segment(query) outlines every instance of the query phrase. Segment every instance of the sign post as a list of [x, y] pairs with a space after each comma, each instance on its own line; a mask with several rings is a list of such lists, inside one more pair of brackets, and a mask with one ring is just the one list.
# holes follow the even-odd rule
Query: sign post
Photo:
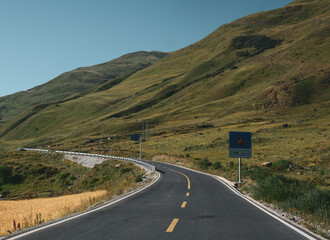
[[238, 183], [241, 183], [241, 158], [251, 158], [252, 156], [252, 149], [251, 132], [229, 132], [229, 157], [232, 158], [238, 158], [239, 160], [239, 176]]
[[142, 151], [142, 137], [138, 134], [131, 134], [131, 141], [140, 141], [140, 149], [139, 158], [141, 161]]
[[141, 159], [142, 155], [141, 157], [142, 151], [142, 137], [140, 137], [140, 149], [139, 160], [141, 160]]

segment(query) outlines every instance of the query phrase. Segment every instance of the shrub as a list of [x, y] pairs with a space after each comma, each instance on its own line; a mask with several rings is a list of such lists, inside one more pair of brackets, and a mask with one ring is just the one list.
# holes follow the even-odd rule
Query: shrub
[[260, 199], [264, 200], [268, 202], [273, 202], [271, 201], [279, 202], [287, 200], [288, 198], [295, 197], [294, 195], [296, 195], [292, 188], [293, 183], [282, 175], [276, 175], [278, 174], [274, 175], [271, 175], [267, 177], [263, 180], [259, 180], [258, 185], [255, 190], [255, 196]]
[[0, 184], [4, 184], [9, 183], [12, 177], [12, 168], [10, 167], [6, 167], [2, 166], [1, 168], [0, 166]]
[[314, 183], [288, 178], [278, 174], [271, 175], [268, 171], [269, 176], [265, 177], [266, 171], [263, 172], [258, 170], [253, 172], [257, 180], [258, 186], [254, 187], [253, 190], [254, 197], [269, 202], [274, 202], [286, 211], [294, 209], [303, 214], [307, 214], [327, 222], [329, 221], [330, 190], [319, 190]]
[[24, 176], [19, 174], [17, 174], [13, 175], [13, 168], [11, 167], [6, 167], [2, 166], [1, 168], [0, 166], [0, 186], [6, 184], [18, 184], [24, 181]]
[[328, 219], [330, 211], [330, 192], [328, 191], [322, 190], [315, 188], [310, 191], [304, 194], [300, 197], [295, 199], [292, 199], [292, 201], [290, 201], [288, 206], [287, 207], [284, 203], [283, 205], [287, 208], [294, 208], [303, 212], [307, 214], [314, 214], [318, 216], [320, 218]]
[[213, 166], [213, 169], [216, 170], [220, 168], [221, 168], [221, 163], [219, 162], [215, 162]]
[[66, 172], [60, 172], [57, 177], [59, 181], [62, 181], [67, 178], [70, 174]]
[[139, 174], [135, 179], [135, 182], [141, 182], [142, 180], [142, 178], [143, 174]]
[[251, 179], [254, 180], [258, 183], [262, 182], [265, 179], [270, 175], [270, 170], [265, 168], [255, 167], [248, 169], [247, 171], [247, 175], [250, 176]]
[[293, 163], [286, 160], [279, 160], [274, 162], [273, 161], [272, 168], [272, 169], [276, 170], [281, 171], [288, 169], [289, 167], [289, 166]]
[[130, 167], [126, 168], [121, 168], [120, 171], [120, 175], [122, 175], [131, 171], [132, 171], [132, 168], [128, 168]]
[[234, 162], [229, 162], [229, 166], [230, 168], [234, 168], [235, 165]]
[[202, 160], [203, 161], [198, 162], [199, 167], [202, 169], [207, 169], [213, 164], [206, 158]]

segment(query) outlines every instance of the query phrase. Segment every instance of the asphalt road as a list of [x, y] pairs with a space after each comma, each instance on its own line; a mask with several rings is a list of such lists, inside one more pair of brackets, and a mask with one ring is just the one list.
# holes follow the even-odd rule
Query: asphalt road
[[22, 237], [19, 239], [45, 239], [49, 240], [58, 239], [94, 239], [137, 239], [142, 240], [153, 239], [157, 240], [166, 239], [195, 239], [199, 240], [210, 239], [231, 240], [235, 239], [268, 240], [277, 239], [294, 240], [306, 238], [262, 211], [234, 193], [227, 187], [212, 177], [184, 169], [160, 163], [153, 163], [161, 174], [160, 180], [146, 190], [110, 206], [57, 225], [49, 227]]

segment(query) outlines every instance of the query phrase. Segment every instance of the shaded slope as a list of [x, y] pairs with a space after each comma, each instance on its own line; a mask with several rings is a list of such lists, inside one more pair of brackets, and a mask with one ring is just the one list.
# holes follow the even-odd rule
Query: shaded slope
[[54, 79], [42, 85], [33, 88], [27, 91], [20, 92], [0, 98], [0, 123], [8, 121], [30, 107], [42, 104], [48, 104], [52, 102], [60, 101], [72, 95], [81, 93], [120, 76], [126, 75], [149, 66], [167, 55], [166, 53], [158, 52], [140, 52], [127, 54], [114, 60], [105, 63], [87, 67], [79, 68], [69, 72], [62, 74]]

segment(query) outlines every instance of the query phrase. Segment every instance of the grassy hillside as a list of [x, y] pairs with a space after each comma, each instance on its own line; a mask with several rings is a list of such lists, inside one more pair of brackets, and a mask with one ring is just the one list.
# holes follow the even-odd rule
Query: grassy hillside
[[141, 51], [125, 55], [114, 60], [105, 63], [92, 66], [79, 68], [69, 72], [64, 73], [52, 80], [42, 85], [33, 88], [29, 90], [20, 92], [0, 98], [0, 126], [4, 123], [10, 120], [15, 116], [20, 114], [30, 107], [45, 104], [55, 103], [59, 101], [67, 100], [66, 98], [74, 95], [83, 93], [88, 90], [106, 82], [125, 75], [130, 74], [149, 66], [167, 55], [167, 53], [157, 52], [145, 52]]
[[[248, 118], [252, 115], [261, 116], [289, 111], [299, 108], [308, 109], [314, 104], [326, 110], [329, 99], [329, 13], [328, 0], [295, 2], [281, 9], [256, 14], [243, 18], [221, 27], [201, 41], [171, 54], [153, 65], [126, 78], [121, 78], [114, 84], [109, 81], [91, 93], [59, 104], [53, 104], [37, 110], [38, 114], [31, 114], [35, 109], [19, 117], [1, 129], [6, 130], [16, 120], [15, 131], [7, 131], [5, 138], [14, 140], [45, 136], [55, 133], [72, 133], [77, 131], [74, 126], [81, 128], [99, 125], [103, 122], [120, 123], [125, 121], [149, 118], [155, 126], [179, 120], [185, 125], [185, 121], [194, 123], [231, 118], [239, 114]], [[121, 133], [126, 129], [114, 128], [113, 133]], [[82, 74], [86, 80], [90, 78], [88, 74]], [[96, 65], [94, 71], [102, 66]], [[242, 117], [236, 117], [239, 122]]]
[[83, 211], [96, 204], [100, 204], [124, 193], [126, 193], [142, 186], [142, 177], [145, 172], [131, 163], [108, 160], [96, 165], [91, 169], [64, 159], [63, 155], [52, 153], [41, 153], [21, 151], [6, 151], [0, 150], [0, 193], [1, 197], [0, 206], [1, 210], [0, 227], [0, 235], [3, 236], [21, 229], [33, 226], [72, 214]]
[[[224, 176], [236, 182], [238, 165], [237, 160], [228, 158], [228, 131], [252, 131], [253, 158], [243, 160], [243, 184], [241, 190], [253, 193], [256, 198], [277, 204], [288, 211], [296, 211], [310, 221], [329, 228], [330, 177], [329, 147], [330, 133], [329, 125], [330, 101], [330, 53], [330, 3], [326, 0], [299, 0], [279, 9], [250, 15], [223, 26], [199, 42], [170, 54], [151, 66], [135, 73], [115, 80], [116, 84], [107, 82], [72, 100], [50, 105], [24, 113], [2, 127], [0, 141], [3, 147], [35, 146], [83, 151], [110, 151], [133, 157], [137, 156], [139, 145], [129, 141], [129, 134], [141, 132], [141, 121], [148, 120], [150, 138], [143, 143], [144, 157], [155, 160], [170, 161]], [[265, 197], [264, 190], [270, 187], [275, 191], [284, 191], [282, 196]], [[274, 163], [272, 168], [260, 166], [265, 160]], [[282, 190], [297, 188], [296, 193]], [[292, 201], [299, 198], [305, 199], [303, 203]], [[304, 192], [302, 186], [308, 186]]]
[[[111, 160], [105, 161], [91, 169], [82, 166], [68, 160], [64, 160], [62, 155], [56, 154], [45, 154], [32, 152], [18, 151], [6, 151], [0, 150], [0, 156], [1, 160], [0, 167], [0, 192], [3, 198], [12, 200], [23, 199], [58, 196], [97, 190], [103, 189], [119, 191], [129, 190], [123, 186], [126, 184], [132, 186], [139, 174], [143, 173], [140, 168], [136, 168], [133, 164], [122, 162], [121, 168], [115, 167], [119, 162], [115, 160]], [[112, 192], [113, 195], [122, 194], [119, 192]]]

